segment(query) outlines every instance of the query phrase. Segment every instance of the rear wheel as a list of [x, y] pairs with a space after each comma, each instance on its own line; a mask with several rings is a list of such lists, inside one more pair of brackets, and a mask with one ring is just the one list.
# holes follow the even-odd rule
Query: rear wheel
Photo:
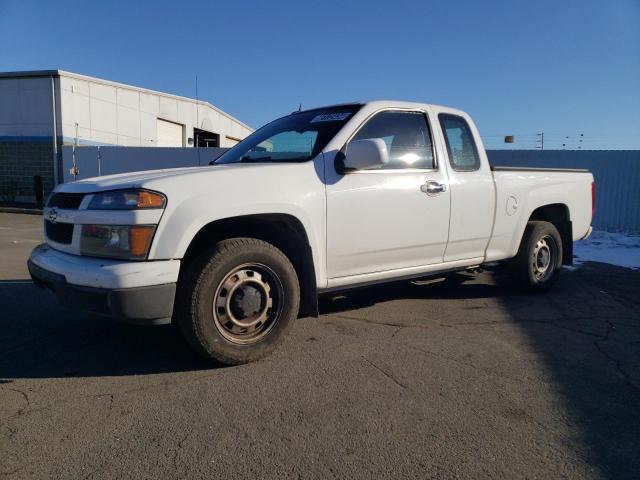
[[553, 224], [543, 221], [530, 221], [527, 225], [516, 257], [512, 260], [511, 267], [512, 278], [518, 286], [531, 291], [544, 291], [549, 289], [556, 281], [561, 271], [563, 250], [561, 236]]
[[202, 356], [226, 364], [239, 364], [254, 361], [269, 355], [282, 341], [297, 316], [300, 296], [298, 280], [295, 270], [286, 256], [274, 246], [261, 240], [246, 238], [238, 238], [221, 241], [191, 264], [181, 280], [179, 304], [177, 310], [178, 323], [184, 336], [190, 345]]

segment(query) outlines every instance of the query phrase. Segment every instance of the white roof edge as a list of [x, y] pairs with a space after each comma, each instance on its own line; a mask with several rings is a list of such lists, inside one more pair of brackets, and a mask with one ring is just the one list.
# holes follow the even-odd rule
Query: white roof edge
[[394, 107], [411, 108], [422, 108], [426, 107], [445, 112], [467, 115], [467, 112], [458, 108], [444, 105], [423, 102], [402, 100], [384, 99], [372, 99], [368, 100], [365, 100], [326, 105], [305, 110], [312, 110], [322, 108], [332, 108], [344, 106], [357, 105], [363, 106], [370, 105], [381, 108], [390, 108]]
[[455, 112], [463, 114], [467, 114], [464, 110], [454, 107], [438, 104], [422, 102], [401, 100], [383, 99], [377, 99], [364, 102], [364, 104], [374, 104], [380, 106], [393, 106], [393, 105], [406, 107], [411, 108], [415, 107], [416, 108], [425, 107], [432, 108], [436, 110]]
[[0, 78], [25, 77], [35, 77], [52, 76], [67, 77], [90, 81], [107, 85], [143, 92], [198, 104], [212, 108], [212, 109], [246, 128], [253, 131], [253, 128], [217, 107], [206, 101], [186, 97], [135, 86], [118, 82], [108, 80], [58, 69], [56, 70], [40, 70], [12, 72], [4, 72], [0, 73]]

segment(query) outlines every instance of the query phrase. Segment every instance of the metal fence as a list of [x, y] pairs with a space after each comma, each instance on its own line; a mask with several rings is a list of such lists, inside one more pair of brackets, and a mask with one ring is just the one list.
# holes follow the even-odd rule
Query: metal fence
[[593, 173], [596, 183], [596, 214], [592, 224], [595, 228], [610, 231], [621, 231], [635, 233], [640, 233], [640, 150], [620, 151], [564, 150], [487, 150], [491, 165], [508, 166], [525, 166], [551, 168], [586, 168]]
[[[597, 188], [596, 215], [593, 222], [595, 228], [611, 231], [623, 231], [640, 233], [640, 150], [629, 151], [547, 150], [488, 150], [489, 161], [494, 165], [569, 168], [587, 168], [594, 174]], [[203, 165], [216, 158], [226, 150], [221, 148], [174, 148], [140, 147], [77, 147], [75, 156], [78, 169], [77, 179], [110, 174], [153, 169]], [[73, 164], [72, 147], [66, 145], [63, 149], [64, 182], [73, 180], [70, 170]]]
[[63, 178], [65, 182], [99, 176], [138, 171], [168, 168], [187, 167], [206, 165], [212, 160], [217, 159], [227, 148], [168, 148], [159, 147], [81, 146], [75, 148], [75, 163], [77, 174], [74, 178], [71, 172], [74, 162], [74, 148], [70, 146], [63, 146]]

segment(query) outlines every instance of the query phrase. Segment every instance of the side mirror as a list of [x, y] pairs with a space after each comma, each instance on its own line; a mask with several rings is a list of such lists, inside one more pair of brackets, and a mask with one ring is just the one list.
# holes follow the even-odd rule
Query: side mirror
[[378, 138], [373, 139], [365, 139], [353, 141], [348, 144], [346, 154], [343, 163], [346, 170], [354, 169], [356, 170], [367, 169], [381, 166], [389, 163], [389, 157], [386, 144], [383, 139]]

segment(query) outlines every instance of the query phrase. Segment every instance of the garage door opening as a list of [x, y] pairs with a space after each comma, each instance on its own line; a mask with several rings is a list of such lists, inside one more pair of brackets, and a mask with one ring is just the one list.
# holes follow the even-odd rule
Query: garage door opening
[[219, 147], [219, 142], [220, 138], [219, 134], [196, 128], [194, 128], [194, 147]]
[[183, 125], [176, 123], [160, 119], [157, 119], [157, 141], [156, 145], [159, 147], [184, 147]]

